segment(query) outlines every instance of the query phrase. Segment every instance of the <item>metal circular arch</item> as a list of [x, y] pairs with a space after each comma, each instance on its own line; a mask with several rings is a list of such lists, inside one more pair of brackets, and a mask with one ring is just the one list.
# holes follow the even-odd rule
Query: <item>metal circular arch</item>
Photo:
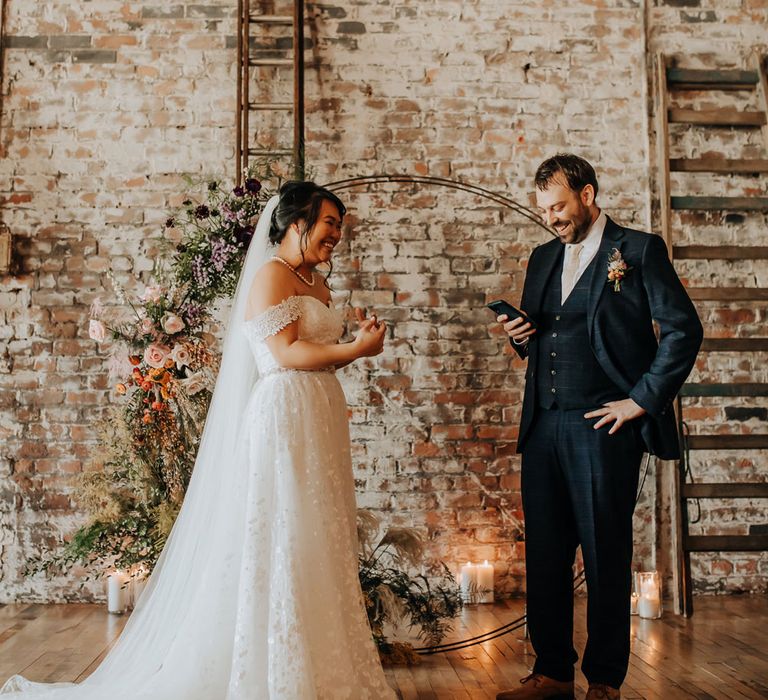
[[555, 235], [542, 221], [540, 217], [535, 211], [507, 196], [487, 189], [480, 186], [451, 179], [433, 176], [424, 176], [401, 174], [376, 174], [378, 175], [361, 176], [339, 180], [323, 185], [329, 190], [336, 192], [347, 190], [364, 185], [389, 183], [414, 184], [443, 187], [473, 194], [494, 202], [504, 207], [515, 211], [522, 216], [545, 230], [551, 235]]

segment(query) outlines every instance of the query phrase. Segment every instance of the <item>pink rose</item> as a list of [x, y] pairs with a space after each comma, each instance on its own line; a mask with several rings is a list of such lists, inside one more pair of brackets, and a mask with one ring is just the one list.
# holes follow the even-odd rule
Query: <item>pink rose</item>
[[139, 322], [138, 327], [140, 333], [144, 335], [152, 334], [155, 330], [154, 324], [151, 318], [144, 318]]
[[162, 287], [158, 286], [147, 286], [143, 293], [139, 298], [145, 302], [151, 302], [155, 303], [159, 301], [163, 295], [163, 291]]
[[180, 344], [176, 344], [173, 349], [170, 356], [176, 363], [177, 369], [181, 370], [183, 366], [188, 366], [191, 359], [190, 354], [186, 347]]
[[147, 347], [144, 353], [144, 360], [150, 367], [157, 368], [162, 368], [169, 354], [170, 350], [167, 346], [159, 345], [153, 343]]
[[103, 342], [106, 337], [106, 329], [104, 325], [99, 321], [91, 318], [89, 326], [89, 337], [94, 340], [98, 342]]
[[166, 314], [162, 321], [162, 325], [163, 329], [167, 334], [171, 335], [181, 332], [185, 327], [185, 323], [178, 315], [172, 314]]
[[200, 371], [189, 375], [184, 379], [180, 381], [180, 383], [187, 394], [191, 396], [205, 389], [206, 383], [203, 375]]

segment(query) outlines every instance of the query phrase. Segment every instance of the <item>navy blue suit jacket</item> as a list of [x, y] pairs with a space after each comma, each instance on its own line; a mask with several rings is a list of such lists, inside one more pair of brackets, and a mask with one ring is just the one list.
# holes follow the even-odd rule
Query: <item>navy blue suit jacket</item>
[[[660, 236], [621, 227], [608, 218], [590, 280], [587, 318], [591, 349], [607, 376], [624, 392], [648, 413], [639, 419], [646, 451], [665, 459], [679, 458], [679, 441], [673, 406], [673, 400], [692, 369], [703, 338], [703, 329], [695, 309], [669, 259], [665, 245]], [[535, 321], [540, 313], [545, 287], [551, 280], [563, 245], [557, 238], [536, 248], [529, 259], [520, 307]], [[536, 411], [536, 333], [526, 346], [513, 346], [520, 356], [529, 358], [517, 451], [522, 452]], [[629, 268], [617, 293], [608, 279], [608, 261], [613, 249], [618, 249]], [[659, 337], [657, 341], [652, 321], [658, 323]]]

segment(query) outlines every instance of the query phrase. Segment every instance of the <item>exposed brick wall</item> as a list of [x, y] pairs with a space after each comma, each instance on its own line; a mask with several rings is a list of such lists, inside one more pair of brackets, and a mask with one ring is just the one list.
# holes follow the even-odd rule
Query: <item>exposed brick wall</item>
[[[17, 236], [21, 275], [0, 282], [1, 336], [13, 368], [0, 368], [3, 452], [0, 456], [0, 599], [82, 599], [102, 593], [97, 585], [79, 592], [70, 580], [24, 581], [17, 575], [24, 557], [42, 542], [70, 529], [83, 518], [72, 506], [70, 479], [87, 464], [94, 437], [89, 427], [108, 402], [103, 353], [86, 336], [84, 320], [93, 297], [106, 294], [108, 266], [126, 281], [151, 270], [152, 238], [180, 187], [180, 172], [232, 174], [234, 162], [234, 0], [192, 4], [23, 2], [9, 0], [0, 190], [2, 218]], [[650, 168], [646, 48], [682, 51], [719, 31], [740, 56], [766, 12], [747, 3], [730, 2], [728, 21], [698, 22], [686, 17], [711, 11], [697, 6], [644, 8], [624, 1], [560, 4], [436, 1], [309, 3], [308, 47], [316, 67], [307, 73], [308, 161], [319, 182], [386, 171], [464, 179], [527, 201], [536, 164], [557, 149], [574, 149], [595, 162], [601, 181], [600, 203], [620, 222], [648, 228], [655, 185]], [[527, 254], [548, 235], [516, 214], [469, 195], [436, 189], [388, 187], [344, 196], [351, 206], [351, 231], [337, 261], [333, 284], [355, 303], [369, 304], [393, 324], [393, 338], [382, 357], [345, 370], [361, 504], [381, 511], [387, 519], [426, 528], [432, 553], [453, 566], [469, 558], [495, 560], [500, 592], [518, 593], [523, 587], [519, 462], [514, 452], [523, 370], [489, 326], [485, 295], [519, 299]], [[637, 561], [641, 566], [653, 566], [664, 523], [657, 495], [662, 480], [650, 475], [637, 515]], [[261, 74], [252, 96], [284, 100], [291, 82]], [[285, 141], [285, 124], [259, 122], [253, 140], [266, 146]], [[285, 50], [285, 39], [255, 40], [255, 50]], [[743, 587], [741, 573], [719, 573], [724, 589]], [[696, 571], [708, 589], [711, 573], [704, 566]]]
[[70, 580], [22, 580], [18, 573], [25, 557], [38, 546], [82, 522], [82, 515], [73, 509], [71, 478], [87, 467], [95, 436], [91, 427], [110, 399], [105, 370], [106, 356], [86, 334], [87, 311], [95, 297], [109, 298], [108, 269], [126, 284], [151, 270], [155, 236], [176, 193], [182, 191], [181, 173], [231, 171], [234, 154], [234, 66], [227, 38], [235, 32], [232, 2], [172, 5], [133, 3], [11, 2], [7, 2], [5, 100], [2, 122], [1, 207], [3, 220], [15, 235], [21, 274], [1, 280], [2, 342], [10, 358], [0, 377], [2, 408], [0, 471], [0, 599], [79, 599], [103, 592], [98, 585], [79, 591]]

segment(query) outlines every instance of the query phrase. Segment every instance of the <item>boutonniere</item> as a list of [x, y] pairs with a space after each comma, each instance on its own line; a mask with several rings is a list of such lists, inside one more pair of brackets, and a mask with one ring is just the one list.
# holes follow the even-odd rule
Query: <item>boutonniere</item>
[[607, 281], [613, 284], [613, 290], [618, 293], [621, 289], [621, 284], [628, 271], [632, 269], [626, 262], [617, 248], [613, 248], [608, 261], [608, 272]]

